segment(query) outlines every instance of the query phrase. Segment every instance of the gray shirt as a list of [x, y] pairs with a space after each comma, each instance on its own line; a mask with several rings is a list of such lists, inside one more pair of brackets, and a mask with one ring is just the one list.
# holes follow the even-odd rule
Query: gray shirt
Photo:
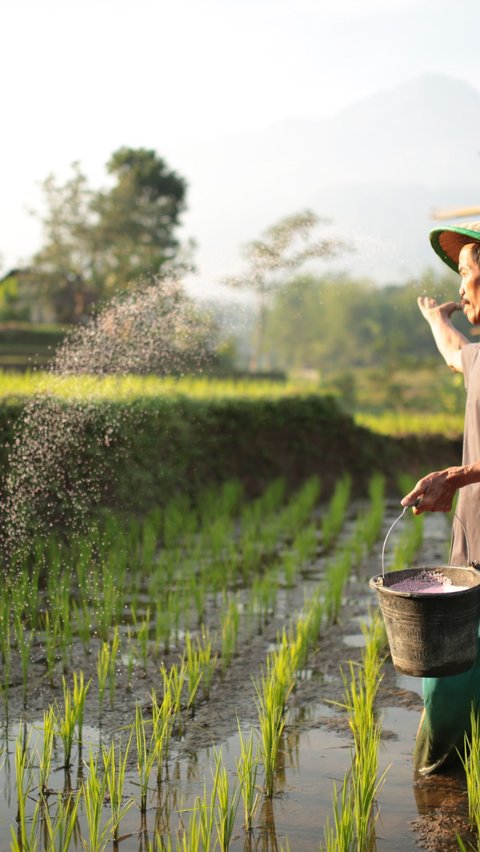
[[[456, 512], [465, 528], [465, 532], [457, 518], [454, 518], [452, 533], [452, 544], [450, 556], [450, 565], [466, 565], [469, 560], [480, 562], [480, 483], [473, 483], [460, 489], [457, 505]], [[467, 392], [465, 415], [463, 449], [462, 464], [469, 464], [480, 461], [480, 344], [467, 344], [461, 351], [465, 385]], [[465, 533], [468, 538], [468, 547], [466, 542]]]

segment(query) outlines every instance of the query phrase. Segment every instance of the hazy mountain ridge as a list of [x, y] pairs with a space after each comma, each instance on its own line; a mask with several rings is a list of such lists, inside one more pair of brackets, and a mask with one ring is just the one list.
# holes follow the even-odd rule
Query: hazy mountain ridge
[[361, 275], [370, 274], [378, 280], [399, 280], [437, 262], [428, 244], [428, 231], [437, 224], [430, 218], [433, 208], [480, 204], [480, 92], [465, 82], [430, 73], [412, 80], [396, 88], [358, 102], [334, 115], [316, 120], [291, 119], [279, 122], [258, 133], [225, 137], [210, 144], [172, 153], [171, 159], [190, 182], [190, 211], [185, 221], [186, 229], [199, 243], [198, 262], [202, 279], [211, 284], [240, 266], [238, 246], [284, 215], [309, 206], [334, 220], [334, 230], [357, 245], [356, 255], [344, 258], [339, 265]]

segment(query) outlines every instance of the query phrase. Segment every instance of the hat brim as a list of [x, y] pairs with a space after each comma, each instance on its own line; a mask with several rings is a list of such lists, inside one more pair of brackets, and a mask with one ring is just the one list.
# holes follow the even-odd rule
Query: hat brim
[[430, 241], [434, 250], [447, 265], [456, 272], [458, 272], [459, 255], [462, 248], [466, 245], [473, 242], [480, 242], [480, 223], [476, 223], [472, 226], [453, 226], [435, 229], [430, 232]]

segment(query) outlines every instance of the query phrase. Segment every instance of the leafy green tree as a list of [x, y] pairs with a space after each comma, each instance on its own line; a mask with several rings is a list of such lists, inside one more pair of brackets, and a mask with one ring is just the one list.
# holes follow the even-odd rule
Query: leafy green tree
[[97, 251], [97, 271], [107, 291], [125, 289], [132, 282], [146, 275], [157, 273], [168, 264], [172, 264], [179, 249], [179, 243], [174, 233], [180, 222], [180, 215], [184, 211], [187, 187], [185, 180], [169, 169], [164, 160], [158, 157], [154, 150], [126, 148], [122, 147], [114, 153], [107, 165], [108, 173], [114, 177], [115, 183], [111, 189], [96, 193], [92, 200], [92, 207], [98, 218], [94, 234]]
[[347, 249], [340, 241], [326, 238], [318, 238], [316, 231], [321, 224], [326, 224], [327, 220], [321, 219], [309, 209], [285, 217], [265, 230], [259, 239], [247, 242], [242, 248], [241, 252], [246, 264], [246, 269], [243, 274], [226, 278], [224, 283], [230, 286], [251, 291], [256, 295], [258, 303], [258, 313], [255, 338], [250, 366], [251, 370], [257, 370], [262, 360], [268, 308], [274, 294], [284, 286], [289, 277], [308, 261], [315, 259], [332, 257], [341, 249]]
[[42, 185], [46, 211], [42, 218], [45, 238], [44, 245], [32, 260], [31, 267], [37, 276], [39, 296], [54, 306], [57, 319], [62, 322], [80, 322], [87, 316], [93, 304], [119, 290], [131, 287], [141, 278], [174, 267], [180, 248], [175, 232], [184, 209], [187, 188], [185, 180], [168, 168], [165, 162], [153, 150], [121, 148], [112, 155], [107, 168], [114, 181], [108, 189], [92, 190], [78, 163], [72, 165], [73, 175], [64, 183], [59, 183], [54, 175], [49, 175]]

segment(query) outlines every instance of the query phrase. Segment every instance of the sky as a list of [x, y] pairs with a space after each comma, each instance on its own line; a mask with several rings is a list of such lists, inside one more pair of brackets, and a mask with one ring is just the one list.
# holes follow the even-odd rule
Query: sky
[[41, 224], [28, 211], [41, 208], [40, 182], [51, 172], [64, 180], [73, 161], [79, 161], [95, 187], [106, 183], [104, 167], [112, 152], [122, 145], [153, 148], [175, 169], [175, 149], [232, 134], [253, 132], [290, 117], [315, 118], [334, 113], [350, 104], [429, 71], [459, 77], [480, 90], [480, 55], [477, 30], [478, 0], [80, 0], [1, 0], [0, 11], [1, 48], [0, 53], [2, 132], [0, 167], [0, 253], [2, 270], [26, 261], [41, 244]]

